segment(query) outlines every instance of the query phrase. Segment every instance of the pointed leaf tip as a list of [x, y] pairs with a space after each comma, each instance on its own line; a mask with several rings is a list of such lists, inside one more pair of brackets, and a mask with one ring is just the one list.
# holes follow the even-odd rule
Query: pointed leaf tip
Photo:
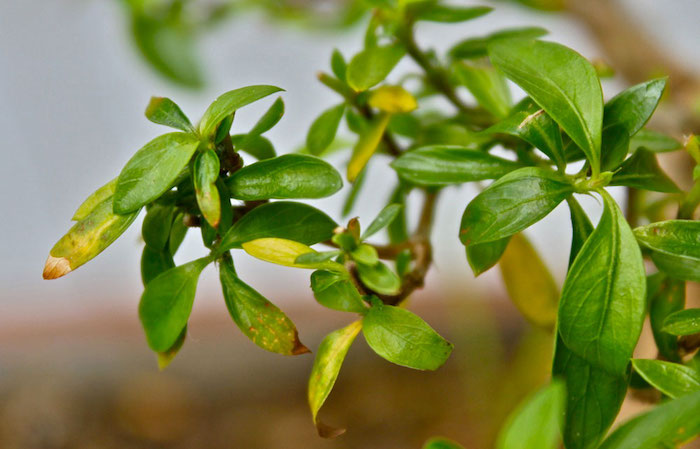
[[64, 257], [54, 257], [49, 255], [46, 261], [45, 266], [43, 272], [43, 279], [47, 280], [51, 280], [59, 278], [67, 274], [72, 271], [69, 261]]

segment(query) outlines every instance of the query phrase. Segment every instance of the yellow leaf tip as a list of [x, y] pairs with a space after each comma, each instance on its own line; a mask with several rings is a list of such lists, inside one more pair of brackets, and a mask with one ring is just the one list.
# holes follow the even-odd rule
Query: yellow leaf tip
[[59, 258], [49, 255], [46, 261], [45, 266], [43, 272], [43, 279], [48, 280], [56, 279], [65, 275], [72, 271], [68, 259], [61, 257]]

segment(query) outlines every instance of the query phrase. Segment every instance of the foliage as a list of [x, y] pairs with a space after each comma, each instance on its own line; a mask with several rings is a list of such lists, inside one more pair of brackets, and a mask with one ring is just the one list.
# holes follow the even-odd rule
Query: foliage
[[[511, 29], [461, 41], [442, 55], [419, 48], [413, 30], [419, 20], [449, 24], [472, 20], [489, 12], [489, 8], [452, 6], [435, 1], [366, 1], [375, 7], [361, 52], [347, 59], [337, 50], [331, 55], [332, 74], [321, 73], [318, 79], [341, 97], [311, 124], [302, 153], [278, 155], [264, 135], [285, 113], [279, 97], [248, 133], [230, 134], [238, 110], [282, 90], [274, 86], [248, 86], [225, 93], [213, 102], [195, 126], [170, 98], [153, 98], [146, 109], [147, 119], [179, 130], [156, 137], [135, 153], [118, 176], [87, 198], [74, 215], [75, 224], [50, 252], [43, 276], [52, 280], [80, 267], [110, 245], [146, 209], [142, 232], [145, 243], [141, 264], [145, 288], [138, 311], [149, 345], [164, 368], [184, 345], [200, 272], [213, 263], [218, 266], [225, 303], [235, 323], [258, 347], [288, 356], [307, 353], [294, 324], [280, 309], [237, 276], [234, 262], [241, 250], [266, 262], [310, 271], [311, 291], [320, 305], [351, 315], [348, 325], [327, 335], [318, 348], [309, 381], [308, 397], [314, 421], [321, 436], [337, 436], [343, 431], [324, 424], [317, 416], [338, 378], [344, 358], [361, 331], [371, 350], [392, 363], [420, 370], [436, 370], [447, 361], [453, 346], [404, 305], [411, 293], [422, 286], [432, 259], [430, 239], [436, 202], [446, 187], [493, 180], [465, 206], [458, 234], [475, 276], [499, 263], [506, 287], [519, 311], [534, 325], [550, 331], [556, 346], [552, 370], [553, 381], [519, 407], [506, 422], [496, 446], [502, 449], [557, 447], [560, 437], [567, 449], [673, 447], [699, 433], [700, 374], [697, 362], [686, 361], [700, 332], [698, 309], [684, 309], [686, 283], [700, 280], [700, 224], [692, 219], [700, 198], [699, 169], [694, 169], [696, 185], [688, 192], [681, 191], [658, 165], [656, 153], [680, 149], [676, 140], [644, 128], [662, 97], [667, 80], [657, 79], [631, 87], [606, 103], [594, 65], [569, 47], [537, 39], [547, 33], [539, 28]], [[386, 154], [395, 173], [394, 193], [364, 231], [356, 217], [341, 226], [320, 210], [295, 200], [329, 197], [342, 188], [342, 175], [319, 157], [331, 151], [343, 121], [355, 138], [344, 178], [354, 184], [344, 206], [348, 213], [359, 196], [368, 164], [381, 163], [375, 155]], [[570, 266], [561, 292], [538, 252], [522, 233], [565, 203], [571, 211], [572, 235]], [[663, 201], [680, 203], [677, 219], [660, 221], [650, 204], [634, 205], [643, 212], [629, 221], [608, 191], [610, 185], [659, 192]], [[627, 422], [605, 439], [631, 383], [633, 369], [637, 387], [655, 388], [669, 398], [656, 408]], [[199, 226], [208, 255], [177, 267], [172, 260], [186, 232]], [[630, 360], [648, 314], [662, 360]], [[576, 199], [577, 194], [601, 198], [602, 217], [594, 227]], [[424, 193], [418, 222], [407, 221], [406, 195], [413, 190]], [[402, 59], [412, 58], [421, 70], [395, 80], [393, 70]], [[513, 105], [507, 79], [521, 87], [528, 96]], [[436, 438], [426, 443], [426, 448], [461, 447], [448, 439]], [[686, 148], [700, 163], [697, 138], [689, 138]], [[389, 243], [380, 245], [367, 240], [386, 229]], [[463, 89], [472, 93], [475, 105], [462, 99]], [[245, 166], [240, 151], [258, 160]], [[434, 107], [436, 97], [451, 106]], [[651, 223], [632, 229], [641, 218]], [[648, 257], [656, 268], [643, 264]]]

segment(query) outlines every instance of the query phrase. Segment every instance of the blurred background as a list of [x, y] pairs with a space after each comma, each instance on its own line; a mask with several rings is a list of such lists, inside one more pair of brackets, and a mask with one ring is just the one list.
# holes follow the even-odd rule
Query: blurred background
[[[359, 338], [322, 413], [328, 423], [348, 426], [348, 434], [331, 441], [318, 439], [305, 404], [306, 383], [312, 356], [287, 358], [260, 350], [239, 333], [226, 312], [214, 270], [206, 271], [201, 279], [185, 347], [167, 370], [160, 374], [138, 323], [140, 226], [135, 225], [102, 255], [71, 275], [53, 282], [41, 281], [42, 266], [52, 244], [69, 228], [71, 213], [89, 193], [116, 175], [135, 150], [164, 130], [146, 120], [142, 113], [151, 95], [172, 97], [192, 119], [200, 116], [211, 100], [224, 91], [250, 84], [272, 84], [285, 88], [286, 115], [268, 135], [280, 154], [300, 148], [312, 119], [338, 99], [314, 78], [318, 70], [326, 70], [333, 47], [350, 56], [361, 48], [365, 18], [357, 2], [322, 0], [282, 0], [223, 2], [186, 1], [188, 23], [163, 32], [155, 19], [137, 15], [139, 0], [0, 1], [0, 127], [6, 158], [0, 166], [0, 202], [4, 216], [0, 226], [0, 448], [297, 448], [418, 448], [431, 435], [446, 435], [469, 448], [489, 448], [496, 430], [517, 399], [546, 379], [551, 358], [551, 337], [528, 327], [508, 300], [496, 268], [475, 280], [455, 236], [464, 207], [476, 192], [469, 188], [450, 188], [441, 198], [436, 219], [435, 262], [424, 289], [412, 297], [410, 307], [456, 345], [447, 366], [432, 374], [392, 366], [374, 355]], [[484, 18], [459, 25], [420, 24], [417, 37], [422, 46], [443, 50], [461, 39], [512, 26], [541, 26], [551, 31], [548, 37], [613, 66], [618, 75], [603, 82], [608, 99], [627, 85], [666, 73], [672, 77], [670, 95], [652, 126], [680, 138], [684, 133], [699, 132], [697, 110], [700, 87], [700, 3], [696, 0], [534, 0], [485, 2], [457, 1], [452, 3], [494, 5], [495, 11]], [[347, 317], [319, 307], [311, 297], [307, 272], [270, 265], [236, 254], [240, 276], [283, 309], [298, 326], [301, 340], [313, 350], [326, 333], [346, 323]], [[561, 285], [566, 268], [570, 235], [568, 210], [561, 207], [527, 232]], [[374, 158], [364, 196], [353, 214], [368, 220], [384, 205], [391, 192], [380, 180], [391, 173], [384, 159]], [[270, 104], [263, 100], [237, 114], [234, 129], [248, 129]], [[660, 161], [679, 185], [685, 185], [686, 159], [670, 155]], [[177, 256], [182, 262], [204, 254], [193, 231]], [[313, 203], [341, 221], [341, 194]], [[164, 54], [153, 54], [162, 33], [175, 32]], [[593, 220], [601, 214], [595, 200], [581, 198]], [[639, 410], [641, 402], [633, 398], [624, 405], [622, 417]], [[647, 334], [640, 345], [640, 356], [654, 357], [650, 347]], [[395, 80], [412, 65], [406, 60], [392, 75]], [[337, 167], [346, 161], [330, 157]], [[699, 296], [691, 285], [690, 300]]]

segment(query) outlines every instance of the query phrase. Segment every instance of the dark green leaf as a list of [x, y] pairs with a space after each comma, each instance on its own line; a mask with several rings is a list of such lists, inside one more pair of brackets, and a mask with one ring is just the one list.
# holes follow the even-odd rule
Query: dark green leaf
[[615, 202], [605, 191], [601, 191], [604, 199], [604, 210], [599, 224], [584, 244], [570, 269], [562, 290], [559, 312], [559, 333], [568, 348], [597, 367], [621, 376], [625, 373], [640, 334], [646, 310], [646, 279], [641, 253], [630, 228]]
[[114, 212], [118, 214], [127, 214], [158, 198], [170, 188], [180, 173], [187, 165], [199, 144], [199, 140], [193, 134], [176, 132], [163, 135], [155, 138], [135, 153], [133, 157], [129, 160], [119, 176], [114, 195]]
[[99, 205], [107, 199], [113, 197], [117, 182], [117, 177], [111, 181], [98, 189], [94, 192], [86, 199], [83, 202], [78, 208], [71, 219], [73, 221], [79, 221], [85, 218]]
[[213, 228], [217, 228], [221, 219], [221, 200], [219, 192], [215, 183], [219, 177], [220, 165], [219, 159], [215, 151], [207, 148], [204, 152], [200, 152], [195, 159], [193, 167], [193, 178], [197, 202], [202, 214], [207, 221]]
[[573, 186], [563, 177], [545, 169], [530, 167], [516, 170], [497, 180], [470, 202], [463, 215], [460, 230], [460, 240], [466, 245], [497, 240], [510, 236], [525, 229], [543, 218], [568, 196], [573, 192]]
[[210, 257], [205, 257], [168, 270], [162, 273], [147, 284], [140, 301], [139, 308], [139, 316], [145, 331], [148, 344], [155, 352], [164, 352], [173, 346], [187, 323], [193, 304], [199, 276], [201, 272], [211, 261]]
[[338, 225], [324, 213], [313, 207], [302, 203], [282, 201], [265, 204], [257, 207], [249, 212], [236, 222], [224, 236], [219, 247], [221, 252], [234, 248], [239, 248], [242, 243], [262, 238], [274, 237], [297, 241], [309, 245], [330, 239], [333, 235], [333, 231]]
[[688, 440], [700, 433], [700, 415], [697, 411], [700, 407], [700, 392], [696, 392], [662, 404], [647, 412], [637, 416], [616, 429], [604, 442], [599, 449], [655, 449], [663, 445], [667, 447], [675, 447], [679, 444]]
[[473, 244], [466, 247], [466, 253], [468, 262], [475, 276], [478, 276], [495, 265], [501, 257], [505, 250], [511, 237], [505, 237], [505, 238], [493, 241], [483, 243]]
[[566, 199], [569, 206], [572, 225], [572, 240], [569, 261], [569, 268], [573, 263], [573, 261], [587, 239], [593, 231], [594, 228], [588, 217], [578, 202], [572, 195]]
[[530, 144], [539, 149], [549, 157], [560, 168], [566, 165], [561, 134], [558, 124], [552, 120], [550, 116], [531, 101], [530, 100], [521, 109], [483, 132], [488, 134], [499, 133], [511, 135], [521, 138]]
[[345, 111], [345, 104], [342, 103], [323, 112], [312, 124], [306, 136], [306, 145], [309, 152], [314, 155], [321, 155], [329, 146], [333, 141], [337, 132], [338, 127]]
[[144, 286], [152, 280], [162, 273], [170, 269], [175, 267], [172, 255], [167, 251], [154, 249], [150, 246], [146, 245], [143, 250], [141, 260], [141, 272], [142, 282]]
[[517, 28], [505, 29], [486, 36], [474, 38], [470, 38], [460, 42], [450, 49], [449, 53], [452, 58], [459, 59], [474, 59], [487, 56], [488, 45], [500, 40], [519, 39], [534, 39], [545, 35], [548, 33], [545, 29], [537, 27], [525, 27]]
[[559, 447], [560, 427], [565, 405], [565, 391], [564, 384], [556, 380], [529, 397], [509, 416], [500, 433], [496, 445], [496, 449], [555, 449]]
[[648, 382], [655, 388], [671, 398], [677, 398], [695, 392], [700, 391], [700, 373], [690, 367], [681, 364], [658, 360], [642, 359], [634, 359], [632, 362], [635, 370]]
[[284, 90], [278, 87], [266, 85], [253, 85], [229, 91], [218, 97], [208, 108], [201, 120], [198, 129], [203, 136], [211, 136], [214, 132], [221, 121], [227, 116], [231, 115], [237, 110], [247, 105], [272, 94]]
[[461, 82], [472, 94], [478, 103], [494, 116], [500, 118], [504, 118], [509, 114], [512, 102], [509, 88], [504, 77], [499, 71], [492, 67], [483, 65], [479, 66], [465, 63], [458, 63], [453, 66]]
[[237, 135], [231, 136], [232, 143], [238, 151], [242, 151], [247, 153], [259, 160], [269, 159], [276, 156], [276, 152], [272, 143], [265, 137], [257, 135], [244, 134], [242, 135]]
[[362, 322], [358, 321], [335, 331], [326, 336], [319, 346], [310, 377], [308, 387], [308, 400], [314, 422], [321, 437], [331, 438], [344, 433], [344, 429], [338, 429], [327, 426], [318, 419], [317, 414], [330, 393], [334, 385], [345, 357], [354, 340], [362, 327]]
[[429, 6], [417, 9], [416, 19], [427, 21], [447, 23], [456, 23], [471, 20], [487, 14], [493, 10], [492, 8], [479, 6], [473, 7], [462, 7], [442, 5], [432, 2]]
[[285, 106], [281, 96], [275, 100], [275, 101], [262, 117], [258, 121], [249, 132], [249, 135], [260, 135], [266, 132], [275, 126], [281, 119], [285, 111]]
[[401, 281], [395, 273], [382, 262], [379, 262], [374, 265], [367, 265], [360, 263], [357, 264], [357, 270], [362, 283], [377, 293], [387, 295], [393, 295], [399, 292], [401, 285]]
[[187, 333], [187, 324], [182, 331], [173, 345], [166, 351], [157, 353], [157, 360], [158, 366], [160, 371], [163, 371], [172, 361], [180, 350], [184, 344], [186, 339]]
[[259, 293], [238, 278], [231, 263], [223, 260], [219, 265], [220, 279], [225, 302], [231, 316], [243, 334], [252, 340], [258, 346], [269, 351], [285, 355], [297, 355], [310, 352], [299, 340], [296, 327], [283, 312]]
[[595, 449], [607, 431], [613, 423], [624, 400], [627, 390], [627, 375], [612, 375], [601, 369], [594, 366], [568, 349], [558, 335], [556, 345], [553, 368], [553, 377], [563, 377], [566, 383], [567, 399], [563, 437], [566, 449]]
[[194, 128], [187, 117], [175, 102], [168, 98], [162, 97], [152, 97], [145, 111], [145, 116], [152, 122], [181, 130], [185, 132], [193, 132]]
[[362, 240], [366, 239], [375, 234], [382, 229], [391, 224], [401, 211], [403, 205], [397, 204], [390, 204], [385, 207], [371, 223], [363, 233], [361, 237]]
[[289, 154], [257, 162], [251, 165], [244, 167], [233, 174], [226, 182], [232, 198], [244, 200], [282, 199], [291, 198], [320, 198], [332, 195], [342, 187], [342, 180], [337, 171], [327, 162], [312, 156], [297, 154]]
[[235, 112], [223, 118], [219, 124], [216, 129], [214, 140], [216, 144], [222, 143], [227, 136], [228, 138], [235, 116]]
[[625, 159], [628, 153], [630, 141], [626, 127], [620, 123], [616, 125], [604, 128], [603, 133], [603, 138], [601, 152], [601, 166], [603, 171], [611, 171], [617, 168]]
[[52, 248], [46, 262], [43, 273], [43, 279], [55, 279], [69, 273], [90, 260], [99, 254], [119, 237], [131, 224], [139, 213], [140, 209], [126, 215], [117, 215], [112, 212], [112, 198], [107, 198], [90, 212], [87, 216], [76, 223]]
[[649, 314], [653, 335], [660, 355], [667, 360], [680, 363], [681, 359], [678, 353], [678, 344], [675, 336], [667, 332], [664, 326], [667, 319], [670, 315], [683, 309], [685, 305], [685, 282], [670, 278], [661, 273], [657, 273], [647, 278], [647, 299], [650, 309]]
[[662, 96], [667, 83], [667, 78], [660, 78], [633, 86], [623, 91], [605, 104], [604, 111], [604, 119], [603, 126], [608, 127], [620, 124], [627, 130], [630, 137], [636, 134], [646, 123], [652, 115], [658, 104]]
[[401, 178], [419, 185], [442, 186], [452, 184], [458, 184], [480, 180], [498, 178], [519, 167], [517, 163], [493, 156], [487, 153], [462, 147], [450, 146], [427, 146], [403, 154], [391, 164]]
[[492, 63], [530, 95], [532, 99], [550, 115], [585, 153], [596, 175], [600, 166], [600, 155], [603, 112], [603, 99], [601, 86], [593, 66], [583, 57], [567, 47], [551, 42], [519, 40], [493, 42], [489, 47], [489, 53]]
[[319, 270], [312, 273], [311, 278], [311, 287], [314, 293], [315, 298], [321, 305], [335, 310], [358, 313], [365, 313], [367, 309], [365, 306], [361, 296], [347, 273]]
[[452, 351], [453, 345], [444, 339], [419, 317], [405, 309], [376, 303], [367, 313], [363, 321], [363, 333], [368, 344], [378, 355], [395, 364], [421, 370], [435, 370], [444, 364]]
[[641, 148], [634, 153], [631, 157], [626, 160], [612, 178], [610, 185], [620, 185], [647, 190], [669, 193], [678, 193], [680, 190], [672, 180], [662, 170], [657, 161], [655, 153], [645, 149]]
[[679, 311], [672, 314], [665, 319], [662, 330], [673, 335], [683, 336], [684, 335], [692, 335], [700, 332], [700, 308], [694, 308]]
[[659, 269], [672, 277], [685, 280], [700, 281], [700, 222], [689, 220], [668, 220], [670, 221], [659, 222], [636, 228], [634, 232], [637, 239], [641, 245], [652, 250], [652, 259]]
[[185, 237], [189, 228], [185, 225], [183, 213], [179, 213], [174, 219], [172, 225], [168, 244], [169, 252], [172, 256], [176, 253]]
[[657, 132], [646, 129], [641, 129], [630, 139], [630, 151], [633, 152], [642, 147], [657, 153], [666, 152], [677, 150], [682, 148], [682, 144], [673, 138]]
[[174, 216], [176, 210], [173, 206], [167, 205], [155, 204], [148, 209], [142, 225], [142, 236], [146, 244], [157, 251], [161, 251], [166, 248], [169, 239]]
[[347, 68], [347, 80], [349, 85], [356, 91], [364, 91], [376, 85], [384, 80], [405, 54], [403, 47], [398, 45], [387, 45], [367, 48], [353, 57]]

